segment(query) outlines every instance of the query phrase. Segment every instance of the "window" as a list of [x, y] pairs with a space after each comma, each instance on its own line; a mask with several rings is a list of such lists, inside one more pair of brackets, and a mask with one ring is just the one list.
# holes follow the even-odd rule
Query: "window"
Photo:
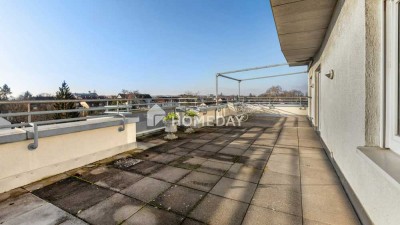
[[400, 59], [399, 55], [400, 49], [399, 50], [400, 44], [399, 33], [400, 27], [399, 20], [400, 4], [400, 0], [387, 0], [386, 19], [386, 147], [390, 148], [400, 154], [400, 87]]

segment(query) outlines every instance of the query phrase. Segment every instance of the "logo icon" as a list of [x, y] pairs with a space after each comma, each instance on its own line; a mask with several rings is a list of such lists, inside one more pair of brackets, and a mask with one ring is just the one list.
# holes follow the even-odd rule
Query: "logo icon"
[[155, 126], [165, 117], [166, 113], [159, 105], [155, 104], [149, 111], [148, 109], [147, 116], [147, 126], [151, 126], [153, 127]]

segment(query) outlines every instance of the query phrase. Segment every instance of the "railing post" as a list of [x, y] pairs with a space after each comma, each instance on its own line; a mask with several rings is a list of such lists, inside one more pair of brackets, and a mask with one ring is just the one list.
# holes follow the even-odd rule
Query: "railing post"
[[[31, 105], [29, 102], [27, 105], [27, 112], [30, 112], [31, 110]], [[29, 113], [28, 118], [28, 123], [31, 123], [32, 121], [32, 117]]]
[[38, 128], [37, 124], [33, 123], [30, 123], [30, 124], [33, 128], [34, 139], [34, 143], [29, 144], [28, 147], [29, 150], [35, 150], [38, 146], [38, 137], [39, 139], [38, 132]]

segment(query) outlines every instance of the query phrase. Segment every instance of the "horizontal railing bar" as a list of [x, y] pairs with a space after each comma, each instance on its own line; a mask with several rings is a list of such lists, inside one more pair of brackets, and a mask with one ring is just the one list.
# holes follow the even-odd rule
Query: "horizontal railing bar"
[[227, 76], [219, 74], [217, 75], [220, 77], [222, 77], [228, 79], [237, 81], [241, 81], [241, 80]]
[[[53, 120], [43, 121], [33, 122], [38, 125], [43, 125], [59, 123], [67, 122], [82, 121], [90, 119], [109, 118], [114, 118], [114, 116], [106, 115], [102, 115], [98, 116], [94, 116], [82, 117], [72, 118]], [[14, 123], [16, 124], [5, 125], [1, 125], [0, 128], [7, 128], [24, 127], [31, 126], [31, 123]]]
[[[85, 102], [112, 102], [123, 101], [127, 101], [146, 100], [141, 98], [136, 98], [138, 99], [76, 99], [56, 100], [16, 100], [4, 101], [0, 101], [0, 104], [28, 104], [35, 103], [39, 104], [44, 103], [68, 103], [72, 102], [76, 103]], [[162, 100], [188, 100], [201, 101], [201, 99], [197, 98], [152, 98], [153, 103], [156, 103], [153, 101]], [[212, 100], [209, 101], [212, 102]]]
[[230, 71], [222, 72], [216, 74], [229, 74], [233, 73], [244, 72], [248, 71], [264, 69], [269, 68], [284, 66], [289, 65], [288, 63], [283, 63], [279, 64], [275, 64], [258, 67], [255, 67], [242, 69]]
[[276, 77], [285, 76], [295, 75], [302, 74], [307, 74], [307, 71], [304, 71], [302, 72], [289, 73], [283, 74], [273, 75], [258, 77], [252, 78], [242, 79], [242, 81], [246, 81], [259, 79], [263, 79]]

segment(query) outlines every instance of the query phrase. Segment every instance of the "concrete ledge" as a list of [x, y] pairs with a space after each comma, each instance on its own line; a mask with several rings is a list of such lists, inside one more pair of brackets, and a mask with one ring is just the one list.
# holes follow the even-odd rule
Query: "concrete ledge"
[[359, 146], [358, 149], [358, 153], [375, 167], [381, 171], [382, 171], [384, 176], [385, 176], [400, 188], [400, 156], [389, 149], [385, 149], [378, 147], [369, 147]]
[[[105, 118], [89, 119], [85, 121], [74, 122], [62, 123], [61, 124], [43, 125], [38, 127], [39, 138], [48, 137], [66, 134], [84, 131], [103, 128], [114, 126], [123, 125], [123, 117], [119, 118]], [[33, 139], [34, 134], [32, 126], [27, 128], [4, 130], [0, 131], [0, 144], [7, 143], [16, 142], [25, 140], [29, 139]], [[139, 118], [133, 117], [135, 118], [125, 118], [127, 124], [139, 122]], [[115, 131], [118, 132], [118, 130]]]
[[0, 144], [3, 143], [8, 143], [22, 141], [27, 139], [26, 131], [17, 128], [15, 129], [10, 129], [0, 130]]

